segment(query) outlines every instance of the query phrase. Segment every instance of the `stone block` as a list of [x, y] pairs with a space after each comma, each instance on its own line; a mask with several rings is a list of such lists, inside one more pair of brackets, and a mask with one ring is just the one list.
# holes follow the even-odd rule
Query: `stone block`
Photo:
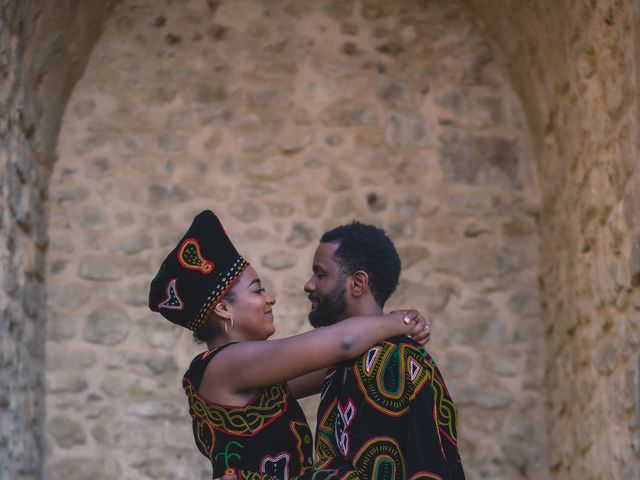
[[144, 103], [152, 107], [158, 107], [167, 105], [173, 102], [177, 95], [177, 90], [169, 86], [164, 85], [160, 85], [149, 89], [144, 96]]
[[121, 270], [112, 255], [100, 254], [88, 254], [83, 256], [80, 260], [78, 268], [78, 275], [82, 278], [93, 281], [113, 281], [120, 280], [122, 276]]
[[289, 235], [286, 240], [287, 244], [295, 248], [301, 248], [306, 246], [314, 242], [319, 240], [318, 235], [315, 230], [304, 224], [299, 222], [293, 223], [292, 229]]
[[207, 83], [195, 83], [191, 89], [191, 98], [194, 103], [204, 105], [209, 105], [225, 101], [228, 96], [226, 89], [223, 85], [219, 85]]
[[441, 149], [440, 154], [440, 162], [446, 181], [469, 184], [477, 183], [494, 185], [507, 184], [517, 189], [521, 188], [519, 173], [520, 152], [518, 147], [511, 139], [496, 137], [484, 137], [455, 133], [451, 133], [440, 136]]
[[107, 157], [92, 157], [87, 160], [84, 169], [86, 179], [92, 180], [105, 177], [108, 174], [112, 172], [114, 167], [113, 162], [114, 161]]
[[88, 285], [77, 282], [72, 282], [68, 283], [54, 283], [48, 286], [48, 307], [64, 312], [72, 312], [80, 308], [88, 303], [92, 296], [92, 288]]
[[81, 218], [83, 226], [91, 230], [98, 230], [106, 228], [109, 224], [109, 218], [107, 214], [104, 210], [105, 209], [92, 206], [88, 206], [83, 208]]
[[307, 214], [312, 218], [317, 218], [323, 213], [328, 197], [326, 194], [320, 193], [307, 193], [304, 197], [304, 203]]
[[393, 114], [390, 117], [386, 133], [387, 141], [390, 145], [395, 147], [416, 146], [422, 146], [428, 139], [428, 129], [426, 121], [420, 116], [415, 114]]
[[274, 251], [261, 257], [261, 264], [267, 268], [271, 270], [277, 271], [284, 270], [291, 268], [296, 264], [296, 257], [289, 251]]
[[430, 253], [428, 249], [419, 245], [409, 245], [407, 246], [398, 248], [398, 252], [400, 256], [402, 262], [402, 266], [403, 270], [409, 269], [415, 264], [430, 258]]
[[47, 430], [51, 435], [59, 447], [68, 449], [78, 445], [82, 445], [86, 443], [86, 435], [80, 423], [65, 416], [56, 415], [47, 424]]
[[70, 457], [58, 461], [50, 466], [49, 476], [49, 480], [112, 480], [116, 478], [121, 478], [122, 470], [117, 460], [110, 458], [78, 457]]
[[156, 355], [146, 360], [145, 364], [150, 371], [154, 374], [158, 375], [166, 373], [171, 373], [177, 371], [178, 366], [174, 357], [173, 356]]
[[148, 249], [153, 246], [153, 241], [150, 235], [143, 233], [139, 233], [134, 235], [120, 241], [117, 247], [119, 252], [130, 255], [131, 254], [136, 254], [140, 252]]
[[160, 149], [165, 152], [173, 154], [178, 153], [183, 153], [187, 147], [188, 139], [185, 135], [177, 134], [162, 134], [157, 139], [157, 144]]
[[232, 204], [229, 208], [229, 213], [235, 218], [243, 222], [248, 223], [253, 222], [262, 217], [262, 213], [258, 206], [254, 203], [250, 202], [241, 202]]
[[148, 305], [149, 286], [149, 282], [146, 278], [145, 281], [123, 285], [116, 290], [117, 300], [123, 304], [129, 305], [135, 307], [144, 307]]
[[406, 83], [394, 81], [386, 81], [376, 89], [376, 97], [387, 107], [394, 108], [410, 104], [411, 97], [409, 88]]
[[295, 210], [295, 206], [291, 203], [279, 202], [274, 202], [267, 205], [270, 214], [281, 217], [288, 217], [293, 214]]
[[[148, 189], [150, 203], [155, 206], [160, 205], [172, 204], [185, 201], [189, 196], [188, 192], [180, 186], [176, 185], [169, 185], [151, 184]], [[139, 203], [135, 195], [130, 197], [130, 200]]]
[[526, 289], [517, 291], [509, 297], [508, 304], [509, 310], [516, 315], [538, 315], [540, 312], [541, 304], [540, 293], [536, 285], [531, 285]]
[[117, 345], [125, 340], [131, 328], [131, 321], [126, 311], [117, 305], [105, 305], [93, 311], [89, 316], [83, 329], [83, 337], [85, 341], [102, 345]]
[[47, 376], [47, 392], [52, 394], [75, 393], [82, 392], [88, 388], [88, 383], [85, 377], [77, 374], [54, 373]]
[[460, 406], [472, 405], [491, 410], [500, 410], [508, 407], [514, 402], [514, 395], [507, 386], [490, 377], [486, 377], [480, 382], [471, 380], [461, 385], [456, 389], [455, 396], [456, 403]]
[[146, 401], [139, 401], [128, 404], [127, 413], [132, 415], [150, 420], [164, 420], [176, 418], [181, 418], [181, 407], [172, 403], [150, 400]]
[[314, 138], [313, 132], [306, 128], [290, 127], [280, 133], [276, 138], [276, 143], [277, 145], [283, 153], [290, 154], [298, 152], [302, 150], [313, 142]]
[[629, 258], [629, 262], [630, 282], [632, 286], [636, 287], [640, 285], [640, 233], [637, 233], [633, 239], [631, 249], [631, 253]]
[[328, 127], [339, 127], [343, 128], [352, 127], [356, 127], [373, 126], [379, 124], [379, 118], [376, 112], [367, 105], [347, 100], [344, 100], [325, 108], [321, 116], [323, 124]]
[[72, 371], [89, 368], [95, 364], [97, 359], [96, 353], [90, 350], [79, 350], [59, 349], [49, 348], [47, 354], [45, 362], [45, 367], [47, 371], [67, 370]]
[[324, 5], [322, 9], [325, 14], [330, 17], [341, 20], [351, 16], [354, 9], [354, 0], [331, 0]]
[[467, 316], [458, 318], [455, 324], [451, 326], [452, 332], [447, 336], [452, 345], [469, 345], [481, 347], [494, 347], [503, 345], [507, 342], [508, 329], [504, 320], [492, 317], [476, 315], [469, 317]]
[[56, 342], [67, 340], [73, 338], [75, 335], [77, 320], [72, 315], [54, 310], [53, 311], [49, 311], [46, 323], [47, 339]]
[[352, 186], [353, 180], [351, 176], [342, 171], [333, 171], [328, 179], [326, 183], [326, 187], [328, 191], [335, 192], [341, 192], [347, 190]]

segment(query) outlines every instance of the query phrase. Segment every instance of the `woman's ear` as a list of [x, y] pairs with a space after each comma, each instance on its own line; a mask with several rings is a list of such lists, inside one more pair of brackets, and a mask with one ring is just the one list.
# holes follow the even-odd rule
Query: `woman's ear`
[[224, 320], [229, 320], [232, 316], [229, 310], [229, 304], [224, 300], [219, 301], [213, 308], [212, 313]]
[[351, 275], [350, 285], [351, 294], [356, 297], [360, 297], [369, 290], [369, 285], [368, 274], [363, 271], [358, 271]]

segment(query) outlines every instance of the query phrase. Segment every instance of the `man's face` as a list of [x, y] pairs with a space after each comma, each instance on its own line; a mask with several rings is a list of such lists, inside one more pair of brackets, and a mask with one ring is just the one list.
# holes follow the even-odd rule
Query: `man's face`
[[346, 275], [341, 271], [340, 264], [335, 260], [333, 255], [339, 245], [338, 243], [320, 243], [314, 255], [312, 268], [313, 274], [303, 288], [309, 295], [311, 306], [309, 317], [310, 323], [315, 327], [330, 325], [343, 319], [347, 308], [346, 293]]

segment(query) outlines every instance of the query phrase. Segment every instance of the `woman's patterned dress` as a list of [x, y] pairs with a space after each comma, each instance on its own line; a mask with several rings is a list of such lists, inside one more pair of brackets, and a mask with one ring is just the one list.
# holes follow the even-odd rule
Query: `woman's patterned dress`
[[312, 466], [312, 435], [300, 406], [290, 393], [286, 383], [277, 384], [262, 388], [246, 406], [238, 407], [221, 405], [206, 400], [197, 393], [207, 366], [224, 347], [201, 353], [194, 358], [183, 380], [183, 387], [188, 398], [193, 427], [194, 438], [199, 449], [211, 462], [213, 469], [213, 478], [221, 477], [225, 472], [235, 471], [239, 479], [281, 479], [287, 480], [299, 476]]

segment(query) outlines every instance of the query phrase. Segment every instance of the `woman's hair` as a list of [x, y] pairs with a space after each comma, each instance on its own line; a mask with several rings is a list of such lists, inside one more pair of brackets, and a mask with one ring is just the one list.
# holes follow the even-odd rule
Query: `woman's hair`
[[[208, 343], [210, 341], [218, 334], [220, 330], [219, 326], [215, 323], [214, 318], [215, 314], [212, 310], [206, 322], [200, 328], [193, 332], [193, 339], [196, 344]], [[232, 304], [235, 299], [235, 294], [233, 286], [225, 294], [220, 300], [224, 300]]]

